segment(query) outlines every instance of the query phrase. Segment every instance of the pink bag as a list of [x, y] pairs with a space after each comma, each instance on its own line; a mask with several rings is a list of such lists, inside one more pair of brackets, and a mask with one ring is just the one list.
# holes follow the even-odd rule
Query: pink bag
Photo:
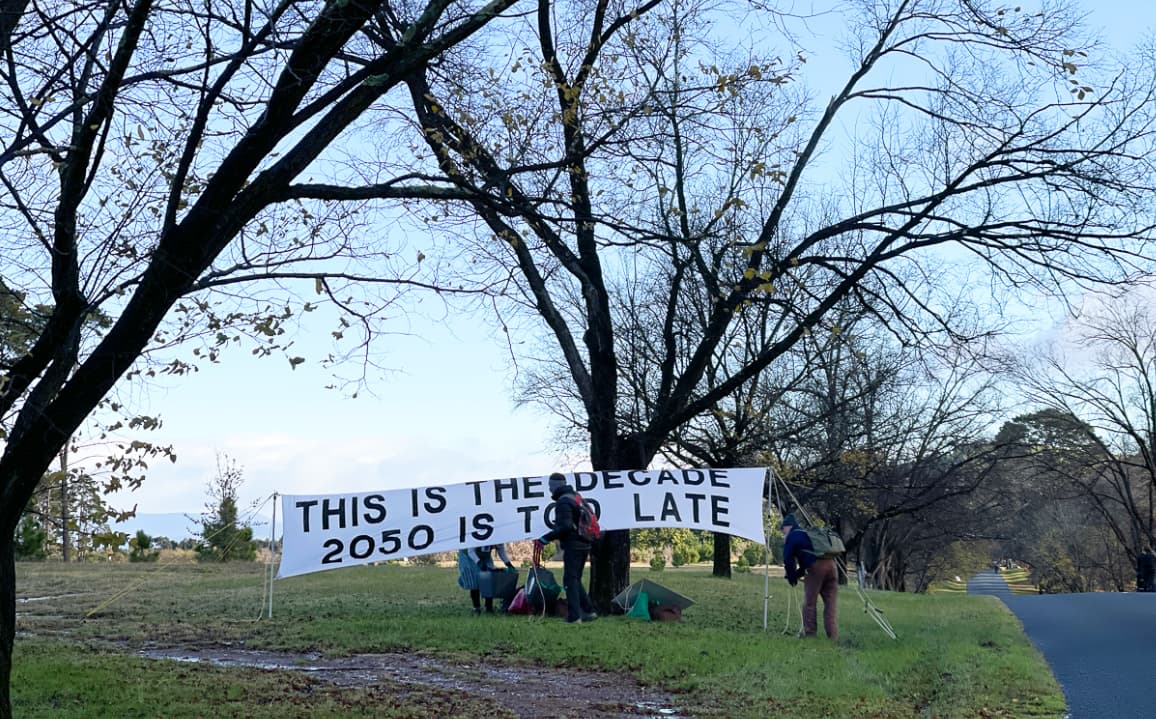
[[531, 614], [532, 610], [525, 596], [524, 587], [518, 589], [508, 608], [508, 613], [513, 614]]

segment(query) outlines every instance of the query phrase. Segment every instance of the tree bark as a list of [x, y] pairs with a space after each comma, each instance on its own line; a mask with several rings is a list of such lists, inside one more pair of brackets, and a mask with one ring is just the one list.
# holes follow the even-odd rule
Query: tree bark
[[629, 530], [613, 530], [604, 533], [591, 551], [590, 598], [599, 614], [610, 614], [612, 609], [612, 600], [619, 592], [630, 584], [630, 539]]
[[714, 532], [714, 539], [713, 570], [713, 576], [723, 578], [731, 578], [732, 574], [731, 569], [731, 535], [719, 532]]
[[15, 628], [15, 581], [14, 550], [15, 536], [11, 533], [5, 532], [0, 539], [0, 719], [12, 719], [10, 695], [10, 682], [13, 659]]

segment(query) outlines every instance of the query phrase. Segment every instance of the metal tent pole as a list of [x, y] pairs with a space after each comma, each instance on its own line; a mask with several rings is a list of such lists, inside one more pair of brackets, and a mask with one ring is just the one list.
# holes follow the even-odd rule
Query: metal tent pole
[[764, 476], [767, 489], [763, 515], [764, 531], [764, 569], [765, 567], [763, 627], [765, 633], [768, 627], [769, 593], [769, 571], [770, 549], [769, 545], [770, 539], [766, 531], [766, 518], [770, 510], [771, 496], [771, 483], [774, 479], [773, 470], [768, 467]]
[[273, 614], [273, 588], [275, 576], [276, 546], [276, 535], [277, 513], [278, 493], [274, 491], [273, 498], [273, 506], [272, 525], [270, 541], [270, 557], [268, 609], [268, 617], [271, 621]]

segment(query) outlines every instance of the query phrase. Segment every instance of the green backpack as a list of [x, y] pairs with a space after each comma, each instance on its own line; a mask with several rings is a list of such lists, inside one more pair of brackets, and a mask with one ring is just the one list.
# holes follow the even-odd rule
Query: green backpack
[[811, 541], [813, 548], [812, 554], [820, 558], [835, 558], [845, 553], [845, 546], [839, 535], [830, 528], [822, 527], [809, 527], [804, 529]]

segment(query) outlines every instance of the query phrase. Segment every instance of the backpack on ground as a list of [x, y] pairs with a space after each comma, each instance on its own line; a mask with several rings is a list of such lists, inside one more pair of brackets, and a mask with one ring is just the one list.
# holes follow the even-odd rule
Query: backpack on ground
[[558, 598], [562, 591], [562, 587], [558, 585], [553, 573], [541, 567], [531, 567], [528, 571], [527, 579], [524, 588], [525, 600], [533, 613], [552, 612]]
[[591, 505], [584, 502], [580, 495], [574, 494], [577, 507], [577, 516], [576, 520], [577, 532], [580, 538], [587, 542], [592, 542], [598, 539], [602, 533], [597, 516]]
[[845, 553], [845, 546], [838, 534], [828, 527], [808, 527], [804, 529], [811, 541], [813, 549], [811, 553], [820, 558], [835, 558]]

